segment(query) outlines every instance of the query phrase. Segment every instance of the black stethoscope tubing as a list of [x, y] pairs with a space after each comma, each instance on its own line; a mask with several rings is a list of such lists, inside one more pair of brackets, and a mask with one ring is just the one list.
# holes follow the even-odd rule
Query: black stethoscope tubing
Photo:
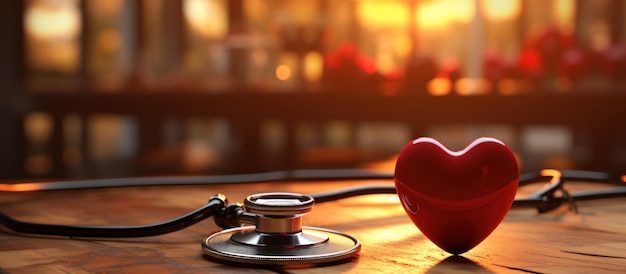
[[[299, 170], [233, 175], [157, 177], [120, 178], [46, 182], [9, 183], [0, 184], [0, 192], [46, 191], [141, 186], [163, 186], [249, 183], [281, 181], [389, 180], [394, 178], [393, 174], [365, 170], [351, 169], [317, 170]], [[164, 222], [154, 224], [133, 226], [81, 226], [46, 224], [23, 222], [0, 212], [0, 225], [14, 233], [22, 234], [84, 238], [125, 238], [155, 236], [169, 233], [183, 229], [210, 217], [214, 216], [217, 224], [226, 229], [240, 224], [239, 219], [251, 219], [239, 204], [228, 204], [224, 195], [218, 194], [211, 197], [208, 203], [186, 214]], [[568, 202], [576, 211], [576, 201], [619, 197], [626, 197], [626, 184], [624, 177], [602, 172], [574, 170], [543, 170], [539, 172], [526, 173], [519, 175], [519, 186], [550, 180], [543, 188], [523, 198], [515, 198], [511, 208], [535, 208], [541, 213], [550, 211]], [[377, 186], [360, 186], [311, 195], [317, 204], [355, 196], [375, 194], [396, 194], [395, 185], [379, 185]], [[572, 193], [567, 192], [563, 187], [566, 181], [600, 182], [619, 186], [612, 188]]]

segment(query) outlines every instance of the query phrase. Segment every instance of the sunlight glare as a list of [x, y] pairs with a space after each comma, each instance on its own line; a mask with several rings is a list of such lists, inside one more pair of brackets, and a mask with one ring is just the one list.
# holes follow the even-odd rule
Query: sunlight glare
[[576, 4], [574, 0], [554, 0], [553, 5], [554, 17], [556, 22], [562, 30], [572, 31], [574, 27], [573, 22], [575, 22], [574, 18], [576, 10]]
[[368, 28], [402, 27], [407, 25], [409, 21], [409, 12], [404, 2], [396, 1], [359, 1], [357, 9], [357, 14], [361, 26]]
[[227, 21], [226, 9], [222, 4], [222, 3], [215, 0], [186, 0], [183, 7], [184, 11], [184, 18], [191, 29], [195, 32], [208, 39], [219, 39], [225, 37], [227, 33]]
[[77, 36], [81, 29], [80, 17], [78, 9], [73, 1], [59, 1], [54, 5], [42, 2], [35, 2], [26, 9], [25, 16], [25, 27], [26, 31], [31, 37], [44, 40], [47, 39], [72, 39]]
[[387, 204], [396, 205], [400, 204], [400, 202], [399, 197], [395, 194], [381, 194], [377, 195], [370, 195], [358, 197], [354, 197], [353, 200], [354, 202], [358, 202], [374, 204], [380, 204], [378, 205]]
[[361, 233], [360, 233], [364, 239], [370, 245], [386, 243], [390, 243], [406, 241], [408, 239], [412, 239], [416, 244], [420, 242], [427, 242], [426, 237], [420, 237], [421, 235], [420, 231], [416, 228], [414, 224], [407, 220], [407, 222], [405, 223], [386, 225], [388, 226], [378, 226], [371, 228], [369, 228]]
[[431, 1], [420, 4], [417, 10], [417, 22], [418, 28], [437, 29], [448, 27], [451, 23], [458, 23], [463, 24], [469, 22], [474, 15], [475, 10], [474, 9], [473, 1], [461, 0], [448, 0], [446, 1]]
[[493, 21], [506, 21], [515, 20], [519, 16], [521, 7], [520, 6], [520, 0], [482, 0], [482, 7], [485, 16], [488, 20]]

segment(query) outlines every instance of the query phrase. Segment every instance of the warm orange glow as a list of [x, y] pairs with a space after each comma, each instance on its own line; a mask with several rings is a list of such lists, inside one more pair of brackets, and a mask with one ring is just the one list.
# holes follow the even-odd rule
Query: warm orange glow
[[[414, 224], [409, 221], [405, 223], [388, 225], [382, 226], [378, 225], [375, 227], [371, 227], [364, 231], [359, 231], [359, 234], [365, 239], [367, 239], [367, 243], [371, 245], [386, 243], [400, 242], [405, 241], [408, 239], [418, 238], [415, 236], [421, 234], [417, 229]], [[425, 237], [419, 237], [420, 241], [413, 244], [417, 244], [420, 242], [424, 243], [428, 242]]]
[[626, 183], [626, 175], [622, 175], [621, 178], [622, 182]]
[[252, 65], [255, 67], [260, 68], [266, 67], [268, 63], [269, 59], [269, 54], [267, 50], [262, 48], [256, 48], [250, 50], [250, 61], [252, 61]]
[[487, 80], [483, 79], [463, 78], [457, 80], [455, 84], [456, 91], [460, 95], [466, 96], [471, 95], [480, 95], [488, 93], [491, 89], [491, 85]]
[[98, 48], [104, 52], [115, 52], [121, 48], [122, 40], [120, 33], [114, 29], [103, 30], [98, 36], [97, 39], [97, 44]]
[[361, 26], [368, 28], [402, 27], [407, 25], [409, 21], [409, 11], [405, 2], [401, 1], [374, 1], [371, 0], [367, 1], [359, 1], [357, 13]]
[[518, 80], [507, 78], [506, 78], [499, 80], [497, 83], [498, 90], [500, 94], [505, 95], [512, 95], [521, 93], [521, 86]]
[[125, 0], [89, 0], [88, 2], [87, 0], [88, 9], [92, 11], [97, 11], [99, 15], [100, 14], [104, 14], [113, 15], [118, 13], [121, 11], [123, 2]]
[[118, 157], [128, 157], [134, 153], [134, 147], [132, 143], [127, 142], [127, 134], [131, 134], [128, 130], [128, 124], [129, 120], [123, 116], [110, 114], [101, 114], [91, 116], [86, 123], [89, 139], [84, 141], [87, 143], [87, 152], [90, 158], [94, 160], [106, 160]]
[[448, 27], [452, 22], [465, 23], [469, 22], [474, 15], [475, 10], [473, 1], [461, 0], [450, 0], [448, 1], [427, 1], [421, 2], [417, 11], [417, 24], [419, 28], [435, 29]]
[[35, 191], [43, 189], [42, 184], [40, 183], [20, 183], [18, 184], [0, 184], [0, 191], [5, 192], [18, 192]]
[[25, 31], [30, 37], [43, 40], [56, 39], [74, 39], [79, 33], [81, 28], [79, 12], [75, 1], [70, 0], [64, 1], [56, 1], [52, 3], [40, 1], [33, 2], [27, 9], [25, 13]]
[[313, 23], [319, 18], [318, 12], [319, 8], [317, 7], [319, 1], [313, 0], [301, 0], [297, 1], [285, 1], [283, 5], [286, 10], [287, 10], [287, 14], [294, 15], [289, 17], [290, 24], [303, 25], [308, 25]]
[[302, 73], [305, 68], [304, 60], [300, 60], [299, 56], [297, 54], [290, 52], [284, 52], [279, 54], [276, 62], [276, 66], [274, 72], [275, 76], [278, 80], [288, 82], [286, 81], [292, 82], [291, 80], [297, 79], [302, 76], [303, 77]]
[[396, 63], [394, 53], [390, 48], [379, 48], [377, 51], [375, 61], [375, 66], [377, 71], [384, 75], [390, 73], [395, 70], [397, 66]]
[[439, 96], [448, 95], [451, 91], [451, 84], [450, 80], [446, 77], [437, 77], [433, 79], [427, 84], [427, 90], [429, 94], [435, 96]]
[[576, 10], [576, 5], [575, 0], [553, 0], [552, 5], [553, 3], [553, 7], [554, 17], [556, 22], [560, 29], [568, 31], [572, 31], [574, 27], [574, 22], [575, 22], [574, 18]]
[[291, 76], [291, 70], [288, 66], [284, 65], [280, 65], [276, 68], [275, 73], [275, 74], [278, 80], [284, 81], [288, 80]]
[[393, 172], [394, 171], [398, 155], [394, 155], [390, 157], [379, 161], [375, 161], [369, 162], [359, 166], [359, 168], [362, 168], [375, 171]]
[[540, 171], [540, 175], [543, 176], [549, 176], [553, 178], [551, 181], [551, 182], [561, 177], [561, 173], [559, 170], [553, 169], [544, 169]]
[[559, 170], [553, 169], [544, 169], [540, 171], [540, 175], [542, 176], [551, 177], [550, 182], [547, 184], [545, 185], [547, 186], [558, 183], [559, 182], [562, 175], [562, 174]]
[[521, 9], [520, 4], [520, 0], [482, 0], [482, 8], [484, 12], [484, 16], [489, 20], [494, 21], [508, 21], [516, 19], [519, 15]]
[[81, 31], [81, 23], [77, 1], [75, 0], [61, 0], [57, 1], [29, 1], [24, 14], [24, 30], [26, 38], [27, 64], [30, 68], [38, 69], [51, 70], [61, 72], [73, 72], [78, 68], [80, 55], [77, 39]]
[[41, 112], [35, 112], [27, 114], [24, 120], [24, 132], [27, 138], [33, 141], [40, 142], [45, 140], [49, 138], [52, 132], [53, 121], [51, 115]]
[[[388, 194], [384, 195], [380, 194], [382, 195], [372, 195], [364, 196], [362, 197], [363, 201], [368, 203], [382, 205], [386, 204], [395, 205], [399, 205], [400, 201], [398, 196], [394, 194]], [[355, 201], [360, 201], [357, 199], [355, 199]]]
[[212, 0], [185, 0], [183, 8], [184, 10], [184, 16], [187, 23], [193, 31], [208, 39], [220, 39], [225, 37], [227, 33], [227, 13], [222, 1]]
[[590, 42], [590, 47], [594, 50], [598, 51], [598, 52], [610, 49], [611, 45], [610, 28], [609, 24], [605, 22], [597, 22], [588, 27], [591, 29], [589, 37]]
[[410, 53], [411, 54], [413, 44], [409, 36], [400, 36], [400, 37], [396, 37], [393, 43], [393, 49], [399, 58], [405, 59], [409, 58]]
[[245, 19], [246, 18], [253, 21], [259, 20], [258, 21], [264, 20], [270, 12], [269, 6], [266, 0], [247, 0], [243, 2], [243, 11], [245, 15]]
[[320, 80], [323, 74], [323, 57], [321, 53], [317, 52], [308, 52], [304, 57], [304, 63], [303, 72], [305, 80], [312, 82], [316, 82]]
[[204, 141], [192, 140], [183, 144], [183, 158], [181, 159], [180, 166], [185, 172], [192, 172], [196, 173], [205, 170], [209, 167], [214, 166], [221, 160], [219, 154], [214, 147]]

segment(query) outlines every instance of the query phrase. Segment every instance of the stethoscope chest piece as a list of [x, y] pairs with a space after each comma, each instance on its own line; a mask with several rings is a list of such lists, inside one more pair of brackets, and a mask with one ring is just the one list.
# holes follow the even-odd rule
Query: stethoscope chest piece
[[288, 193], [266, 193], [249, 196], [244, 202], [247, 212], [255, 214], [255, 226], [246, 226], [233, 228], [220, 231], [205, 238], [202, 244], [204, 254], [217, 260], [235, 263], [257, 265], [294, 265], [325, 264], [344, 260], [354, 257], [359, 253], [361, 246], [359, 241], [352, 236], [331, 230], [305, 226], [301, 226], [301, 216], [312, 210], [313, 198], [304, 195]]
[[238, 242], [233, 239], [241, 236], [244, 238], [262, 238], [263, 235], [255, 231], [255, 227], [251, 226], [223, 230], [204, 239], [203, 244], [203, 250], [205, 254], [212, 258], [229, 262], [258, 265], [296, 265], [319, 264], [331, 263], [351, 258], [357, 255], [360, 250], [360, 242], [351, 236], [334, 231], [318, 228], [304, 227], [302, 231], [301, 236], [305, 237], [326, 238], [327, 240], [320, 243], [298, 245], [291, 248], [261, 244], [255, 245], [250, 245]]

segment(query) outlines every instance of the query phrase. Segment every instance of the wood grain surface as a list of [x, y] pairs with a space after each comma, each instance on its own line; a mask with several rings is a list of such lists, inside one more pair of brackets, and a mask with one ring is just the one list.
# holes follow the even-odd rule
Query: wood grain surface
[[[602, 273], [626, 271], [626, 198], [619, 198], [582, 202], [578, 203], [579, 213], [574, 213], [566, 207], [541, 215], [530, 209], [510, 211], [501, 225], [481, 244], [461, 256], [451, 256], [428, 241], [409, 220], [394, 194], [364, 196], [317, 204], [311, 213], [304, 217], [304, 225], [324, 227], [353, 235], [362, 242], [362, 250], [358, 257], [346, 263], [312, 268], [290, 268], [270, 267], [261, 269], [239, 265], [224, 265], [209, 260], [202, 255], [200, 242], [203, 238], [220, 229], [209, 219], [175, 233], [155, 237], [120, 239], [73, 239], [24, 236], [5, 232], [0, 233], [0, 273], [265, 273], [424, 273], [474, 272], [478, 273]], [[62, 224], [101, 225], [128, 225], [154, 223], [170, 219], [199, 207], [216, 193], [225, 193], [231, 202], [240, 202], [248, 195], [261, 192], [284, 191], [308, 194], [361, 184], [393, 184], [389, 181], [345, 181], [337, 182], [262, 183], [258, 184], [161, 187], [137, 187], [85, 190], [15, 193], [0, 193], [0, 208], [2, 212], [23, 221]]]

